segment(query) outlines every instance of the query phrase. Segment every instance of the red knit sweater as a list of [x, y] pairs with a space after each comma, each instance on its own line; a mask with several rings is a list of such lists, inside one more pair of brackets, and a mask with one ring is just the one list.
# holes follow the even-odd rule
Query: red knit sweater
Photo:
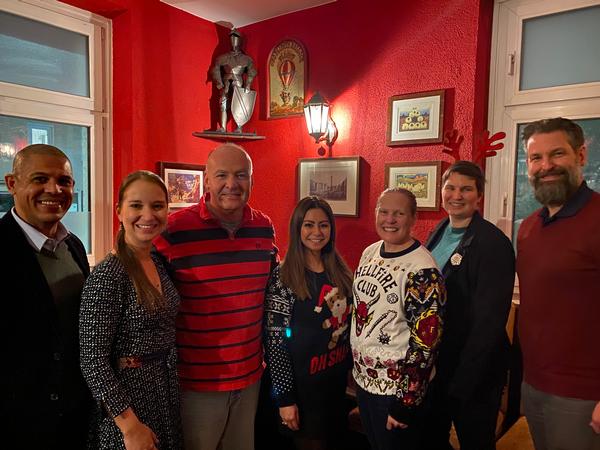
[[[517, 272], [519, 277], [521, 302], [519, 317], [519, 335], [523, 351], [524, 367], [524, 380], [537, 389], [554, 395], [599, 401], [600, 395], [600, 194], [587, 192], [585, 204], [574, 207], [568, 204], [562, 209], [570, 209], [544, 225], [544, 218], [537, 212], [525, 219], [519, 230], [518, 241]], [[581, 196], [587, 188], [583, 186], [575, 196]]]

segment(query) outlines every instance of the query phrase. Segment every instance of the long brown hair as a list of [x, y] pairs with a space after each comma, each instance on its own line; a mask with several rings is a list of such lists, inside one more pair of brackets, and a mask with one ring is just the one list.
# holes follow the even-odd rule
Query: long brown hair
[[[161, 292], [150, 282], [133, 250], [128, 246], [125, 240], [125, 230], [121, 222], [116, 238], [116, 255], [119, 259], [132, 282], [136, 292], [138, 304], [151, 311], [159, 309], [165, 305], [165, 300]], [[159, 186], [165, 195], [165, 200], [168, 205], [168, 191], [162, 179], [157, 175], [151, 172], [143, 170], [139, 170], [128, 175], [122, 182], [119, 189], [118, 197], [117, 210], [121, 209], [125, 194], [129, 186], [136, 181], [142, 180]]]
[[341, 295], [349, 297], [351, 293], [352, 273], [344, 260], [335, 248], [336, 230], [334, 217], [330, 205], [324, 200], [316, 196], [309, 196], [299, 201], [292, 214], [289, 226], [289, 244], [287, 253], [280, 269], [280, 275], [282, 282], [294, 292], [299, 299], [308, 299], [310, 295], [306, 279], [306, 272], [305, 249], [301, 241], [301, 230], [305, 215], [311, 209], [321, 209], [326, 215], [330, 224], [330, 240], [321, 251], [321, 258], [324, 264], [325, 271], [329, 279], [338, 289]]

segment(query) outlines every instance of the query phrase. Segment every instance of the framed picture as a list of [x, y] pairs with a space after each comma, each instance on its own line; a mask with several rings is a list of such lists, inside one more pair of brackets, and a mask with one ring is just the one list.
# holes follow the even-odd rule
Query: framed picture
[[387, 138], [387, 146], [393, 146], [427, 143], [435, 143], [442, 142], [443, 134], [444, 90], [426, 92], [394, 96], [390, 97], [388, 105]]
[[331, 205], [334, 215], [340, 216], [358, 217], [359, 193], [359, 178], [360, 156], [353, 157], [317, 158], [300, 159], [298, 167], [298, 200], [310, 195], [316, 195], [326, 200]]
[[203, 194], [204, 174], [205, 165], [201, 165], [167, 162], [158, 162], [158, 172], [165, 182], [169, 196], [169, 208], [176, 209], [191, 206], [198, 203]]
[[417, 210], [422, 211], [439, 211], [441, 161], [425, 161], [423, 162], [401, 162], [387, 163], [385, 166], [385, 184], [386, 188], [394, 188], [398, 187], [410, 190], [415, 196], [417, 200]]
[[296, 40], [288, 39], [280, 42], [271, 50], [268, 60], [267, 119], [282, 118], [292, 116], [303, 115], [306, 75], [306, 53], [303, 45]]

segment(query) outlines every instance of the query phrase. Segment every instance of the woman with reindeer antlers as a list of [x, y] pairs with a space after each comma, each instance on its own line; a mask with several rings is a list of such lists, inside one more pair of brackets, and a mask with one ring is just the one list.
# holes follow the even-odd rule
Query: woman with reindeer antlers
[[354, 362], [353, 376], [357, 386], [357, 397], [361, 420], [372, 450], [417, 449], [424, 422], [424, 398], [431, 378], [442, 331], [446, 297], [443, 279], [432, 256], [411, 234], [416, 218], [416, 197], [406, 189], [394, 188], [385, 190], [379, 197], [376, 208], [376, 230], [381, 240], [364, 249], [353, 283], [354, 309], [351, 331], [351, 343]]
[[515, 259], [512, 243], [497, 227], [482, 218], [478, 211], [484, 190], [485, 178], [479, 166], [472, 162], [459, 160], [450, 166], [442, 176], [442, 204], [448, 215], [434, 229], [426, 244], [442, 270], [448, 293], [448, 304], [444, 339], [440, 347], [436, 377], [431, 386], [430, 405], [427, 420], [429, 430], [419, 450], [445, 450], [453, 448], [449, 443], [451, 425], [453, 422], [462, 450], [495, 450], [495, 433], [503, 386], [506, 382], [510, 345], [505, 328], [511, 304], [515, 272]]
[[311, 196], [300, 200], [290, 219], [289, 234], [290, 243], [285, 259], [273, 272], [267, 289], [264, 326], [265, 334], [265, 355], [272, 382], [272, 394], [281, 418], [281, 432], [291, 435], [297, 450], [323, 450], [340, 448], [345, 419], [344, 399], [348, 372], [351, 362], [348, 336], [350, 319], [352, 273], [335, 248], [336, 229], [332, 210], [328, 203], [319, 197]]

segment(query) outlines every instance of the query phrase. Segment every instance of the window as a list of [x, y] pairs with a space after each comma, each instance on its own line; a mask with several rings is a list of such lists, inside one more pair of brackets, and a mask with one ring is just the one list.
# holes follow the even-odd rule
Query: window
[[[517, 130], [518, 142], [514, 145], [518, 148], [517, 153], [515, 172], [514, 195], [513, 239], [517, 239], [518, 229], [523, 220], [540, 207], [540, 204], [534, 198], [532, 189], [529, 184], [527, 173], [526, 158], [526, 151], [521, 138], [523, 130], [527, 124], [519, 124]], [[588, 149], [588, 160], [583, 172], [585, 180], [590, 188], [600, 192], [600, 118], [595, 118], [591, 119], [584, 119], [574, 120], [582, 127]]]
[[[68, 214], [64, 217], [63, 222], [69, 230], [77, 235], [82, 241], [89, 253], [92, 246], [90, 233], [91, 229], [89, 153], [89, 127], [14, 117], [0, 114], [0, 141], [5, 151], [0, 156], [0, 167], [3, 174], [11, 171], [14, 155], [19, 148], [29, 144], [41, 143], [53, 145], [63, 150], [71, 161], [74, 179], [76, 180], [72, 204]], [[12, 196], [8, 193], [4, 193], [4, 200], [0, 205], [0, 214], [8, 212], [13, 205]]]
[[87, 35], [68, 30], [16, 15], [0, 11], [0, 81], [88, 97], [90, 92], [89, 73], [89, 39]]
[[[25, 146], [34, 143], [47, 143], [62, 149], [71, 159], [76, 183], [73, 204], [63, 220], [64, 224], [83, 241], [92, 265], [110, 249], [112, 226], [112, 165], [110, 132], [110, 21], [53, 0], [41, 0], [32, 4], [7, 0], [0, 0], [0, 168], [2, 175], [11, 171], [14, 155]], [[12, 198], [3, 181], [0, 184], [0, 215], [7, 213], [12, 206]]]
[[519, 85], [521, 90], [528, 90], [547, 87], [562, 86], [600, 81], [600, 48], [597, 44], [600, 37], [600, 5], [598, 5], [524, 19], [522, 27], [521, 65]]
[[583, 127], [588, 145], [588, 162], [583, 175], [592, 189], [600, 190], [600, 45], [600, 29], [597, 25], [600, 18], [600, 0], [497, 0], [495, 6], [490, 88], [489, 127], [491, 131], [506, 131], [505, 149], [488, 161], [485, 212], [486, 218], [496, 224], [515, 242], [519, 223], [540, 206], [534, 198], [528, 183], [524, 149], [520, 140], [522, 130], [530, 121], [561, 116], [575, 120]]

